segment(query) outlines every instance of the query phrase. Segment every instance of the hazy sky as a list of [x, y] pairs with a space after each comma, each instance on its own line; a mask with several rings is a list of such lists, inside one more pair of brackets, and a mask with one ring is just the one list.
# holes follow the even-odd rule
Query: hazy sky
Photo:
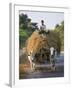
[[47, 29], [53, 29], [54, 28], [56, 24], [60, 24], [64, 19], [64, 13], [60, 12], [41, 12], [27, 11], [20, 11], [20, 13], [22, 13], [27, 14], [29, 18], [31, 18], [32, 23], [33, 22], [37, 22], [38, 23], [38, 27], [40, 27], [41, 23], [41, 19], [42, 21], [43, 19], [46, 26]]

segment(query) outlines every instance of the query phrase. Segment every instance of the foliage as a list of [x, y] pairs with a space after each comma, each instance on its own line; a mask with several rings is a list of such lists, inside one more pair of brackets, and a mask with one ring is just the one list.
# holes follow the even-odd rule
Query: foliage
[[28, 18], [27, 14], [25, 14], [21, 13], [19, 16], [19, 42], [20, 48], [24, 47], [25, 45], [26, 39], [33, 33], [31, 32], [35, 32], [34, 31], [37, 27], [37, 23], [35, 22], [31, 22], [31, 20], [32, 19]]
[[20, 48], [24, 47], [25, 45], [25, 43], [27, 39], [32, 33], [34, 31], [29, 31], [26, 29], [19, 29], [19, 42]]
[[19, 27], [22, 29], [26, 29], [30, 28], [33, 29], [34, 27], [34, 30], [37, 26], [37, 23], [33, 22], [32, 23], [30, 18], [28, 18], [27, 14], [23, 14], [23, 13], [19, 15]]
[[63, 21], [60, 23], [62, 24], [56, 27], [55, 28], [55, 32], [59, 33], [59, 34], [61, 41], [61, 47], [62, 45], [61, 50], [64, 50], [64, 21]]

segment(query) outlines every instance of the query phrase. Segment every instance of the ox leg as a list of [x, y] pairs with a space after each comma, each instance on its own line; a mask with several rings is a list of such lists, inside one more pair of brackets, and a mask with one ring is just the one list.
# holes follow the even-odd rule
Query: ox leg
[[28, 56], [28, 59], [30, 63], [31, 70], [32, 72], [35, 68], [35, 63], [33, 63], [31, 58], [32, 57]]
[[56, 67], [55, 66], [55, 62], [53, 58], [50, 58], [51, 70], [54, 71], [55, 71]]
[[30, 65], [32, 71], [33, 68], [32, 61], [30, 61]]
[[32, 69], [35, 70], [35, 63], [32, 63]]
[[28, 56], [28, 59], [30, 63], [31, 71], [33, 68], [32, 61], [30, 56]]
[[32, 71], [35, 70], [35, 62], [34, 64], [31, 60], [30, 62], [30, 66]]

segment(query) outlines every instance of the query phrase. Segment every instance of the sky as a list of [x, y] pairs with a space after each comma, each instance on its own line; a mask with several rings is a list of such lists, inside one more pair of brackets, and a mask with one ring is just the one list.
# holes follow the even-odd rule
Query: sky
[[63, 20], [64, 22], [64, 13], [62, 12], [41, 12], [27, 11], [20, 11], [20, 15], [22, 13], [27, 14], [30, 19], [31, 17], [31, 22], [35, 22], [38, 23], [38, 27], [40, 27], [41, 23], [41, 20], [44, 20], [44, 24], [46, 25], [46, 29], [54, 29], [56, 25], [56, 24], [60, 24]]

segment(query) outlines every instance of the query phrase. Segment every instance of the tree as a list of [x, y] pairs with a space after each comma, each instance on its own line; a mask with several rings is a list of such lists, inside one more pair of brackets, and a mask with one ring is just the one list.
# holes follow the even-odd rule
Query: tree
[[63, 20], [59, 26], [57, 25], [59, 24], [56, 25], [57, 27], [55, 27], [55, 32], [58, 32], [59, 34], [59, 36], [61, 40], [61, 49], [64, 50], [64, 22]]
[[23, 13], [19, 15], [19, 23], [20, 25], [25, 23], [28, 17], [25, 13], [25, 16]]
[[28, 18], [27, 14], [23, 14], [23, 13], [19, 15], [19, 25], [21, 29], [25, 29], [32, 30], [39, 28], [37, 26], [37, 23], [35, 22], [31, 22], [31, 18]]
[[55, 28], [59, 27], [59, 24], [56, 24]]
[[37, 23], [33, 22], [31, 22], [31, 18], [29, 18], [27, 14], [22, 13], [20, 14], [19, 15], [19, 42], [20, 48], [24, 47], [25, 45], [26, 40], [33, 32], [34, 31], [35, 31]]
[[19, 15], [19, 27], [25, 29], [27, 28], [28, 18], [27, 14], [23, 14], [23, 13]]

